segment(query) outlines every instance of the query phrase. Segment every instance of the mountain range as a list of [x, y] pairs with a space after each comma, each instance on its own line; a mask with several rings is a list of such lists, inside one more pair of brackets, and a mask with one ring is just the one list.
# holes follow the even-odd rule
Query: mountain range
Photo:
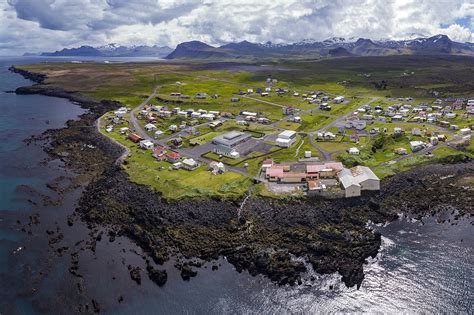
[[110, 44], [98, 47], [86, 46], [81, 46], [77, 48], [67, 48], [53, 52], [45, 52], [38, 54], [27, 53], [24, 55], [57, 56], [77, 56], [100, 57], [154, 57], [163, 58], [170, 54], [173, 50], [172, 48], [165, 46], [162, 47], [158, 46], [147, 46], [143, 45], [139, 46], [133, 46], [129, 47], [116, 44]]
[[446, 54], [474, 56], [474, 43], [461, 43], [453, 41], [446, 35], [437, 35], [430, 37], [421, 37], [410, 40], [375, 40], [360, 38], [351, 38], [347, 39], [339, 37], [332, 38], [324, 41], [305, 40], [300, 42], [288, 44], [273, 44], [269, 42], [262, 44], [245, 41], [226, 44], [218, 47], [214, 47], [199, 41], [192, 41], [179, 44], [175, 50], [165, 58], [170, 59], [194, 58], [198, 59], [219, 58], [301, 58], [324, 57], [365, 56], [408, 55], [412, 54], [421, 55], [442, 55]]
[[322, 41], [311, 40], [307, 39], [300, 42], [285, 44], [274, 44], [270, 42], [262, 43], [252, 43], [248, 41], [243, 41], [236, 43], [229, 43], [221, 46], [215, 47], [199, 41], [182, 42], [175, 49], [165, 46], [133, 46], [129, 47], [116, 44], [110, 44], [98, 47], [86, 46], [75, 48], [67, 48], [53, 52], [45, 52], [38, 54], [31, 54], [27, 53], [24, 55], [62, 56], [134, 57], [153, 57], [171, 59], [230, 59], [241, 58], [246, 59], [253, 58], [257, 59], [270, 58], [308, 58], [331, 57], [362, 56], [417, 55], [465, 55], [474, 56], [474, 43], [463, 43], [452, 41], [447, 35], [438, 35], [430, 37], [419, 37], [408, 40], [375, 40], [360, 38], [348, 38], [336, 37]]

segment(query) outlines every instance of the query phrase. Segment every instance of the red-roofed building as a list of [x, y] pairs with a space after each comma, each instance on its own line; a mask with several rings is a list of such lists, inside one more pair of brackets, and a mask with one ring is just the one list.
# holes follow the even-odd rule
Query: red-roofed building
[[153, 150], [153, 155], [157, 160], [162, 161], [166, 159], [166, 154], [165, 156], [166, 148], [162, 146], [156, 146]]
[[166, 160], [171, 163], [175, 163], [179, 161], [181, 157], [181, 156], [178, 152], [172, 151], [171, 151], [166, 154]]
[[335, 178], [339, 172], [344, 168], [341, 162], [327, 162], [329, 163], [306, 164], [295, 163], [291, 164], [271, 164], [273, 165], [264, 169], [267, 180], [277, 182], [290, 182], [295, 183], [313, 180], [317, 180], [320, 178]]
[[140, 136], [135, 133], [131, 133], [128, 135], [128, 139], [135, 143], [137, 143], [143, 140]]

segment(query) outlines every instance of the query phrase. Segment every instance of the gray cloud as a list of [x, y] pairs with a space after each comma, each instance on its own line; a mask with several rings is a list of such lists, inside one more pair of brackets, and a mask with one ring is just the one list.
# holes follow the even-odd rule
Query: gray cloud
[[[470, 0], [260, 0], [51, 0], [8, 0], [0, 4], [0, 54], [11, 52], [53, 50], [85, 44], [100, 45], [111, 42], [122, 44], [153, 44], [174, 46], [180, 42], [195, 39], [217, 44], [245, 40], [257, 42], [293, 42], [305, 39], [323, 40], [334, 36], [402, 39], [414, 33], [429, 35], [445, 33], [457, 41], [473, 41], [474, 3]], [[458, 21], [468, 21], [461, 26]]]

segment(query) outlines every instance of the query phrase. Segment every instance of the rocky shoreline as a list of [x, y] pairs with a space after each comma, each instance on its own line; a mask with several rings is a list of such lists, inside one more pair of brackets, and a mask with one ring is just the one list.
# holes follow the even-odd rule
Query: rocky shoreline
[[[67, 98], [90, 110], [77, 121], [67, 121], [67, 128], [46, 131], [42, 138], [50, 141], [45, 149], [53, 159], [59, 158], [78, 175], [74, 183], [77, 187], [87, 184], [75, 214], [89, 224], [93, 230], [102, 225], [108, 228], [109, 241], [113, 241], [116, 235], [124, 235], [135, 241], [150, 257], [144, 257], [147, 263], [148, 277], [159, 285], [163, 285], [167, 280], [166, 272], [158, 267], [172, 257], [177, 257], [176, 267], [181, 270], [182, 279], [187, 280], [196, 275], [196, 269], [207, 261], [212, 261], [223, 255], [240, 272], [246, 270], [252, 275], [263, 274], [281, 285], [288, 284], [292, 285], [308, 281], [306, 272], [310, 267], [321, 274], [339, 272], [346, 286], [360, 286], [364, 278], [363, 267], [368, 257], [376, 257], [381, 243], [381, 235], [367, 227], [367, 222], [383, 223], [396, 219], [400, 213], [409, 213], [419, 218], [448, 210], [459, 216], [474, 215], [473, 198], [474, 162], [449, 165], [430, 165], [383, 180], [381, 193], [353, 200], [297, 199], [286, 201], [254, 197], [248, 199], [240, 217], [236, 215], [241, 201], [214, 199], [168, 201], [148, 187], [130, 182], [125, 172], [113, 162], [123, 153], [123, 148], [99, 133], [96, 127], [97, 117], [121, 105], [111, 101], [97, 101], [74, 92], [70, 92], [45, 84], [46, 77], [13, 67], [9, 69], [37, 82], [37, 84], [16, 89], [17, 94], [38, 94]], [[140, 271], [130, 265], [130, 276], [139, 283]]]

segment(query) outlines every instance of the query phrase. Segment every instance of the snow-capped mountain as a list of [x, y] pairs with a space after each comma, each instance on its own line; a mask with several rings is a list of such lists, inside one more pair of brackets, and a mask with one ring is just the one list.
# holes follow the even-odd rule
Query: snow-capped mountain
[[244, 58], [308, 58], [330, 56], [375, 56], [421, 54], [430, 55], [442, 55], [449, 54], [474, 56], [474, 48], [472, 43], [460, 43], [452, 41], [445, 35], [437, 35], [430, 37], [420, 37], [404, 40], [375, 40], [351, 37], [351, 38], [334, 37], [321, 42], [316, 40], [308, 39], [298, 42], [285, 44], [284, 43], [276, 44], [270, 42], [262, 43], [253, 43], [246, 41], [235, 43], [231, 43], [218, 47], [211, 46], [198, 41], [189, 42], [180, 44], [167, 58], [171, 59], [178, 58]]
[[156, 46], [129, 46], [131, 47], [124, 46], [114, 43], [110, 43], [99, 47], [85, 46], [74, 48], [66, 48], [59, 51], [41, 53], [42, 56], [85, 56], [116, 57], [155, 57], [162, 58], [170, 54], [174, 50], [166, 46], [162, 47]]

